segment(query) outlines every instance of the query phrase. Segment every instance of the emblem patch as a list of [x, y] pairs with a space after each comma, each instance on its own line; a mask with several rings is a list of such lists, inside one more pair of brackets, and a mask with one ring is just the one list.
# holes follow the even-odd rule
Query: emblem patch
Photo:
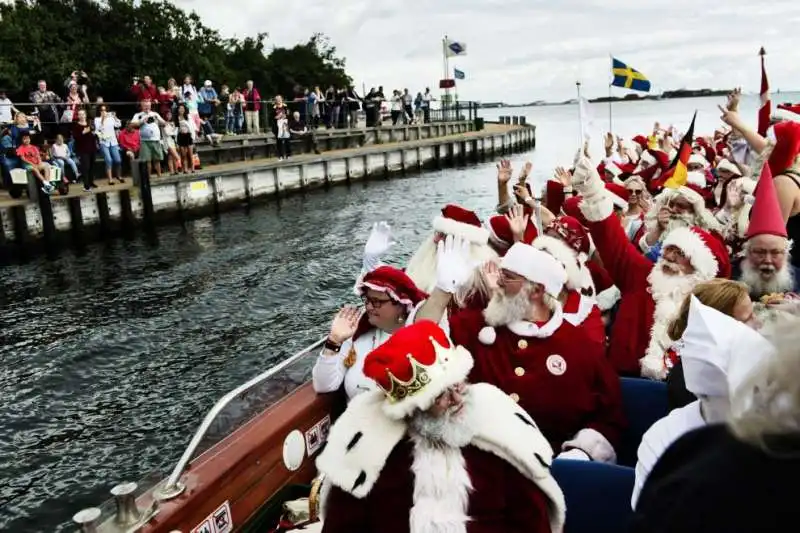
[[547, 358], [546, 362], [546, 366], [549, 372], [554, 375], [557, 376], [563, 375], [566, 371], [567, 367], [565, 359], [560, 355], [556, 354], [552, 354]]

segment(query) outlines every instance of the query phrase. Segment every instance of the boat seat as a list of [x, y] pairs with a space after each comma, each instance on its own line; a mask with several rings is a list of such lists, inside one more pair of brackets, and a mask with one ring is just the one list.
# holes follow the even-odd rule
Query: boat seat
[[567, 511], [564, 533], [618, 533], [627, 531], [633, 513], [630, 504], [635, 476], [633, 468], [611, 464], [576, 460], [557, 459], [552, 462], [551, 472], [564, 493]]
[[617, 464], [625, 466], [635, 467], [637, 460], [637, 451], [643, 435], [655, 422], [668, 414], [668, 401], [666, 383], [640, 378], [620, 377], [624, 413], [627, 419], [628, 426], [623, 433], [622, 438], [617, 450]]

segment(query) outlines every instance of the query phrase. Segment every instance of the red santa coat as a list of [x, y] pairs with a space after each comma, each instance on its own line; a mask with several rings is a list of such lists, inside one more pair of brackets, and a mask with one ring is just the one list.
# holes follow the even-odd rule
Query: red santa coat
[[459, 448], [430, 443], [410, 433], [406, 421], [389, 418], [383, 410], [384, 396], [378, 390], [357, 395], [331, 428], [327, 445], [317, 460], [318, 470], [325, 476], [320, 496], [324, 533], [426, 533], [435, 524], [443, 531], [478, 533], [554, 533], [562, 531], [565, 513], [564, 496], [550, 472], [553, 452], [534, 421], [504, 393], [495, 387], [483, 383], [470, 385], [466, 395], [469, 400], [460, 414], [473, 433], [468, 444]]
[[564, 321], [560, 311], [556, 312], [550, 322], [539, 327], [538, 338], [523, 328], [531, 323], [517, 323], [494, 329], [493, 342], [485, 334], [486, 323], [481, 312], [464, 310], [450, 316], [450, 333], [454, 344], [463, 346], [473, 354], [474, 366], [469, 378], [471, 382], [486, 382], [496, 386], [509, 395], [533, 417], [556, 452], [562, 451], [562, 444], [567, 443], [581, 449], [598, 461], [615, 462], [614, 446], [618, 443], [625, 424], [619, 380], [605, 357], [604, 348], [591, 341], [583, 327], [576, 327]]
[[[547, 499], [543, 493], [507, 462], [492, 454], [469, 445], [461, 449], [473, 490], [469, 495], [468, 512], [470, 519], [465, 528], [466, 533], [550, 533], [547, 509]], [[368, 495], [360, 499], [337, 487], [332, 487], [326, 503], [327, 510], [322, 533], [411, 533], [409, 514], [414, 502], [413, 443], [408, 439], [403, 439], [392, 451], [377, 481]]]
[[603, 322], [601, 312], [593, 298], [583, 295], [577, 291], [573, 290], [568, 292], [566, 300], [563, 304], [563, 316], [565, 321], [574, 326], [581, 329], [586, 335], [587, 339], [591, 342], [605, 354], [606, 344], [605, 326]]
[[621, 293], [617, 315], [611, 330], [608, 354], [609, 360], [619, 374], [638, 377], [641, 373], [639, 359], [645, 354], [648, 347], [654, 321], [655, 303], [649, 290], [650, 285], [647, 279], [654, 265], [631, 244], [617, 218], [610, 216], [602, 220], [590, 223], [589, 228], [597, 250], [603, 260], [604, 266]]

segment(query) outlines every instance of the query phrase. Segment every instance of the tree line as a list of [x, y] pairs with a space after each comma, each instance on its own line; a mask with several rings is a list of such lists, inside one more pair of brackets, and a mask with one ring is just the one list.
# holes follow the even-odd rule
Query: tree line
[[241, 86], [251, 78], [265, 100], [276, 94], [292, 96], [297, 87], [350, 85], [351, 80], [345, 71], [345, 60], [337, 56], [335, 48], [323, 34], [314, 34], [304, 43], [291, 48], [267, 47], [267, 33], [241, 39], [222, 37], [218, 31], [205, 26], [195, 12], [188, 13], [166, 0], [104, 0], [17, 0], [12, 3], [0, 3], [0, 89], [4, 89], [12, 100], [25, 102], [41, 78], [58, 94], [63, 95], [63, 84], [72, 71], [85, 71], [90, 79], [90, 94], [103, 96], [106, 101], [127, 101], [131, 99], [129, 89], [133, 76], [151, 75], [156, 85], [165, 85], [168, 78], [174, 77], [180, 84], [185, 74], [192, 75], [198, 87], [206, 78], [212, 80], [218, 90], [222, 84]]

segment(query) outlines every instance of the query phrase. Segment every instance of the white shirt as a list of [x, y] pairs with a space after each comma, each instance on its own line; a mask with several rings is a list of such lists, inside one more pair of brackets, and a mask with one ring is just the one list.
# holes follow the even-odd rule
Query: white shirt
[[[139, 128], [141, 141], [161, 141], [161, 131], [159, 123], [156, 117], [157, 113], [154, 111], [137, 113], [132, 119], [140, 124]], [[148, 123], [147, 119], [150, 115], [155, 119], [152, 123]]]
[[12, 112], [12, 108], [13, 104], [11, 100], [7, 98], [3, 98], [5, 99], [0, 99], [0, 123], [9, 123], [13, 122]]
[[635, 510], [639, 495], [653, 467], [661, 456], [671, 444], [688, 432], [706, 425], [700, 410], [700, 401], [697, 400], [687, 405], [673, 410], [665, 417], [655, 422], [643, 436], [637, 452], [637, 463], [635, 469], [635, 480], [631, 500], [631, 507]]
[[352, 338], [345, 341], [337, 354], [333, 355], [320, 354], [312, 371], [312, 381], [315, 391], [319, 393], [335, 392], [343, 383], [348, 400], [363, 392], [377, 389], [377, 383], [363, 374], [364, 361], [367, 354], [387, 340], [391, 335], [374, 327], [360, 336], [355, 342], [355, 352], [356, 358], [353, 365], [349, 368], [345, 366], [344, 361], [353, 345]]
[[96, 117], [94, 120], [95, 131], [100, 143], [105, 146], [114, 146], [118, 145], [116, 130], [122, 126], [120, 120], [113, 116], [107, 116], [105, 120], [100, 117]]

